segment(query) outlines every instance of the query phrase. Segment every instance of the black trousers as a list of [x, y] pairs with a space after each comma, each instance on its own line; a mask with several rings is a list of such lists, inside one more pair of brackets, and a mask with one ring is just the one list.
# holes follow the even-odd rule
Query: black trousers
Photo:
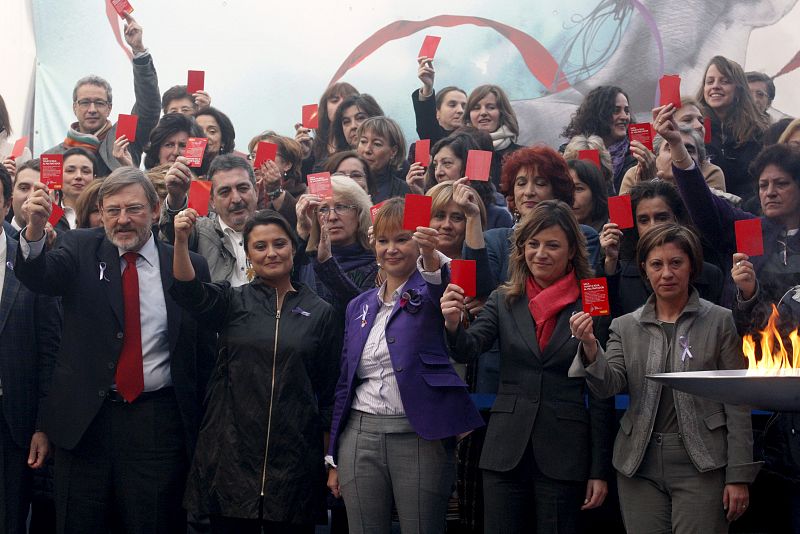
[[0, 534], [25, 534], [31, 495], [32, 470], [27, 466], [29, 450], [20, 447], [14, 442], [3, 413], [2, 395], [0, 395]]
[[260, 522], [256, 519], [247, 519], [233, 518], [216, 515], [210, 517], [212, 534], [314, 534], [316, 526], [312, 524], [306, 525], [296, 525], [288, 523], [281, 523], [266, 521]]
[[187, 467], [184, 431], [173, 389], [166, 388], [155, 393], [145, 394], [131, 404], [106, 400], [76, 448], [72, 450], [56, 448], [55, 467], [56, 511], [59, 534], [106, 534], [110, 531], [131, 534], [171, 534], [186, 531], [186, 516], [181, 504], [184, 491]]
[[539, 534], [568, 534], [578, 532], [580, 521], [580, 508], [585, 497], [586, 483], [556, 480], [545, 476], [536, 465], [532, 449], [528, 447], [521, 461], [513, 470], [506, 472], [483, 470], [485, 533], [502, 533], [505, 534], [535, 532]]

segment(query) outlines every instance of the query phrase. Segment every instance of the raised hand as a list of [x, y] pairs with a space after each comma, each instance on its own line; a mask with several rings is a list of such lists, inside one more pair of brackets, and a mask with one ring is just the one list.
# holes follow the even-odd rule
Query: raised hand
[[574, 338], [581, 342], [583, 346], [583, 351], [587, 361], [591, 363], [595, 361], [597, 353], [597, 346], [596, 339], [593, 332], [593, 321], [591, 315], [582, 311], [576, 313], [570, 317], [569, 323], [571, 332]]
[[210, 94], [203, 90], [199, 90], [192, 95], [194, 102], [196, 111], [201, 111], [211, 106], [211, 99]]
[[731, 275], [736, 286], [741, 293], [741, 297], [745, 300], [751, 299], [755, 293], [757, 285], [757, 279], [753, 264], [749, 260], [749, 256], [743, 253], [735, 253], [733, 256], [733, 266], [731, 270]]
[[464, 291], [460, 286], [450, 283], [445, 290], [440, 300], [441, 311], [445, 321], [445, 328], [451, 333], [456, 332], [465, 311], [465, 302]]
[[619, 255], [620, 244], [623, 234], [616, 223], [606, 223], [603, 227], [600, 234], [600, 245], [605, 255], [605, 269], [607, 275], [615, 274]]
[[125, 135], [122, 135], [113, 142], [112, 154], [116, 160], [120, 163], [121, 166], [128, 166], [132, 167], [134, 166], [132, 158], [128, 150], [130, 143]]
[[423, 267], [425, 271], [430, 272], [438, 270], [440, 266], [440, 262], [439, 257], [436, 251], [438, 247], [438, 231], [432, 228], [426, 227], [417, 227], [417, 229], [413, 234], [412, 238], [418, 245], [423, 261]]
[[52, 201], [50, 197], [48, 189], [44, 184], [38, 182], [33, 185], [33, 190], [26, 201], [22, 204], [22, 210], [27, 221], [27, 225], [25, 231], [25, 239], [28, 241], [37, 241], [43, 237], [45, 231], [45, 227], [52, 212]]
[[198, 215], [197, 211], [192, 208], [187, 208], [177, 214], [174, 220], [174, 228], [176, 247], [180, 241], [180, 244], [187, 243], [197, 219]]
[[428, 97], [432, 95], [435, 76], [435, 71], [432, 62], [433, 60], [425, 56], [417, 58], [418, 64], [418, 77], [423, 84], [423, 86], [420, 92], [423, 97]]
[[313, 221], [313, 217], [315, 217], [315, 211], [321, 203], [322, 199], [318, 195], [304, 194], [299, 197], [295, 208], [297, 217], [297, 233], [303, 240], [308, 239], [311, 229]]
[[124, 26], [124, 36], [127, 43], [131, 48], [134, 54], [140, 53], [145, 51], [142, 38], [143, 38], [143, 32], [142, 28], [130, 14], [125, 14], [124, 17], [126, 22]]
[[168, 205], [173, 209], [177, 209], [185, 203], [191, 182], [194, 176], [191, 170], [188, 166], [189, 160], [182, 156], [178, 156], [175, 161], [165, 175], [165, 183], [168, 195], [167, 200]]
[[406, 177], [406, 182], [413, 194], [424, 194], [424, 189], [425, 167], [416, 161], [410, 167]]
[[469, 181], [464, 177], [454, 182], [453, 193], [453, 199], [456, 203], [464, 211], [466, 218], [476, 217], [480, 217], [480, 210], [478, 202], [479, 196], [476, 190], [469, 185]]

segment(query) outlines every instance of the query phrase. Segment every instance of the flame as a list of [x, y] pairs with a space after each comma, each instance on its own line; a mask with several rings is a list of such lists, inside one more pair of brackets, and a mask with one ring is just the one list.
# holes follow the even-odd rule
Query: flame
[[[743, 352], [748, 361], [748, 375], [771, 376], [800, 375], [800, 334], [797, 328], [788, 335], [790, 347], [788, 351], [777, 325], [780, 316], [774, 304], [766, 327], [757, 334], [761, 341], [757, 342], [751, 334], [744, 335], [742, 344]], [[760, 351], [761, 358], [756, 357]]]

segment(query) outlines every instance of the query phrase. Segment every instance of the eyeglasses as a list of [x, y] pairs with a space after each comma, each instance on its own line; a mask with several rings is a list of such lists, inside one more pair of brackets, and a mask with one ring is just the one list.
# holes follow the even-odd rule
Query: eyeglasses
[[[348, 205], [336, 204], [332, 209], [337, 215], [341, 216], [349, 213], [357, 209], [357, 205]], [[325, 216], [329, 216], [331, 209], [328, 205], [324, 205], [319, 207], [317, 211], [319, 215]]]
[[138, 204], [136, 205], [126, 206], [125, 208], [113, 207], [106, 208], [102, 208], [102, 212], [107, 216], [114, 219], [119, 218], [124, 211], [128, 216], [138, 216], [144, 213], [146, 209], [145, 205]]
[[333, 176], [341, 176], [349, 178], [355, 180], [360, 180], [366, 178], [365, 174], [359, 171], [355, 171], [347, 172], [338, 171], [333, 174]]
[[110, 104], [108, 101], [102, 100], [97, 100], [83, 99], [76, 102], [79, 108], [83, 110], [87, 110], [90, 106], [94, 105], [99, 112], [108, 108]]

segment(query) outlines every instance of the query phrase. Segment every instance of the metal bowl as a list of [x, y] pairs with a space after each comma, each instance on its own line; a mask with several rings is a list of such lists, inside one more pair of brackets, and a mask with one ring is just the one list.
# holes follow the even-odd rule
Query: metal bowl
[[774, 411], [800, 411], [800, 375], [770, 376], [748, 374], [748, 370], [716, 370], [710, 371], [663, 373], [648, 375], [646, 377], [673, 389], [725, 403], [739, 405], [745, 405], [755, 408]]

